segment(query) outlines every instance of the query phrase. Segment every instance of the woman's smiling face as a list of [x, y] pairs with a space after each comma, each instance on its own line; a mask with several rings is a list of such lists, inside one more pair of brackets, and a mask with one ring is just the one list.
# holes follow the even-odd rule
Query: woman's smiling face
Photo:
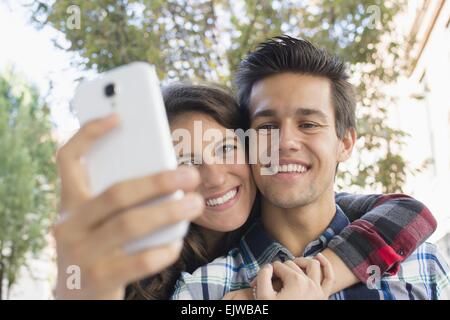
[[[245, 148], [238, 139], [212, 118], [200, 112], [189, 112], [178, 115], [171, 122], [171, 131], [182, 130], [189, 133], [188, 137], [182, 137], [191, 141], [183, 141], [183, 148], [177, 148], [177, 156], [180, 165], [192, 165], [199, 169], [202, 183], [197, 191], [202, 194], [205, 200], [205, 211], [203, 215], [193, 222], [204, 228], [221, 232], [227, 232], [235, 230], [242, 226], [249, 217], [256, 193], [256, 188], [248, 165], [245, 160]], [[212, 132], [221, 133], [222, 139], [204, 139], [204, 132]], [[190, 147], [184, 148], [186, 144], [190, 143]], [[197, 131], [201, 123], [201, 132]], [[197, 124], [197, 130], [193, 129]]]

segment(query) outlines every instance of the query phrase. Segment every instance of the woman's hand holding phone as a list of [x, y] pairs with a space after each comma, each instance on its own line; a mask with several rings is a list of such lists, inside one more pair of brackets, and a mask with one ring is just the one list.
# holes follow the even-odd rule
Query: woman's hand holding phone
[[[150, 248], [133, 254], [126, 253], [123, 248], [125, 244], [166, 226], [185, 220], [193, 220], [203, 212], [204, 202], [202, 197], [194, 191], [201, 179], [195, 169], [181, 168], [123, 182], [114, 185], [94, 198], [90, 194], [87, 175], [82, 159], [94, 142], [117, 126], [119, 121], [115, 115], [104, 118], [86, 123], [58, 152], [58, 163], [61, 180], [61, 219], [53, 226], [57, 247], [58, 278], [54, 296], [58, 299], [122, 299], [127, 284], [149, 275], [156, 274], [177, 260], [181, 250], [182, 239], [173, 244]], [[68, 287], [68, 267], [76, 265], [80, 271], [80, 288]], [[168, 200], [145, 206], [138, 205], [163, 196], [171, 194], [178, 190], [184, 190], [185, 196], [178, 200]]]

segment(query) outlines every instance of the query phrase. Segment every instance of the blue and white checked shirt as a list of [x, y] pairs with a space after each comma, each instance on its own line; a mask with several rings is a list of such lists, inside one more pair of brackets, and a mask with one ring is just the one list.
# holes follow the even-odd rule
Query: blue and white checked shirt
[[[261, 222], [257, 221], [240, 241], [237, 247], [229, 251], [227, 256], [218, 258], [206, 265], [199, 268], [191, 274], [183, 272], [177, 283], [172, 299], [177, 300], [216, 300], [221, 299], [229, 292], [250, 287], [250, 283], [256, 276], [261, 266], [278, 260], [282, 261], [295, 258], [288, 250], [269, 236]], [[400, 264], [399, 272], [393, 276], [386, 274], [382, 276], [380, 280], [372, 282], [371, 288], [362, 282], [332, 295], [329, 299], [338, 300], [359, 299], [372, 300], [419, 299], [423, 300], [450, 299], [450, 268], [438, 252], [435, 245], [428, 243], [424, 243]], [[336, 214], [327, 229], [319, 238], [306, 245], [303, 257], [313, 256], [324, 250], [333, 236], [337, 234], [349, 224], [349, 220], [338, 206], [336, 206]]]

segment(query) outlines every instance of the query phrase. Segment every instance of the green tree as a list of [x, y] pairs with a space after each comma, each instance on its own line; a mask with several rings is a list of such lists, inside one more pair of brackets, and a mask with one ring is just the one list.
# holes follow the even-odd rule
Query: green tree
[[39, 97], [37, 90], [27, 84], [11, 71], [6, 71], [0, 78], [0, 301], [5, 293], [8, 298], [12, 285], [16, 282], [21, 267], [27, 267], [31, 257], [39, 252], [47, 243], [45, 237], [48, 233], [53, 216], [55, 204], [55, 191], [56, 171], [54, 162], [55, 144], [51, 136], [51, 124], [49, 120], [49, 110]]
[[[350, 185], [390, 192], [401, 191], [408, 169], [407, 163], [400, 155], [404, 132], [388, 128], [386, 121], [388, 108], [396, 101], [381, 90], [387, 85], [395, 81], [408, 64], [408, 43], [396, 34], [394, 19], [405, 5], [405, 1], [363, 0], [270, 1], [242, 0], [200, 0], [196, 1], [180, 0], [159, 1], [155, 0], [102, 0], [88, 1], [60, 0], [56, 1], [33, 1], [32, 6], [32, 19], [38, 27], [50, 26], [64, 33], [65, 40], [57, 42], [58, 47], [80, 54], [79, 67], [92, 68], [100, 72], [122, 64], [137, 60], [148, 61], [156, 65], [160, 77], [166, 81], [184, 79], [217, 81], [232, 87], [232, 76], [243, 56], [258, 43], [272, 36], [283, 34], [307, 38], [337, 54], [349, 63], [357, 90], [359, 105], [358, 117], [359, 137], [358, 146], [360, 159], [354, 169], [343, 172], [338, 181], [341, 187]], [[80, 9], [80, 29], [67, 23], [72, 13], [67, 9], [74, 4]]]

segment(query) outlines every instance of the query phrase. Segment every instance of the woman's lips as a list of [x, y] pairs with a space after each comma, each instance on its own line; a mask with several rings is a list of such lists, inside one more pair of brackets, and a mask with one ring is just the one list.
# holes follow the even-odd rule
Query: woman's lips
[[223, 210], [228, 208], [232, 206], [237, 200], [240, 194], [240, 186], [238, 186], [226, 192], [219, 196], [217, 196], [213, 198], [212, 197], [205, 200], [206, 207], [209, 209], [218, 210]]

